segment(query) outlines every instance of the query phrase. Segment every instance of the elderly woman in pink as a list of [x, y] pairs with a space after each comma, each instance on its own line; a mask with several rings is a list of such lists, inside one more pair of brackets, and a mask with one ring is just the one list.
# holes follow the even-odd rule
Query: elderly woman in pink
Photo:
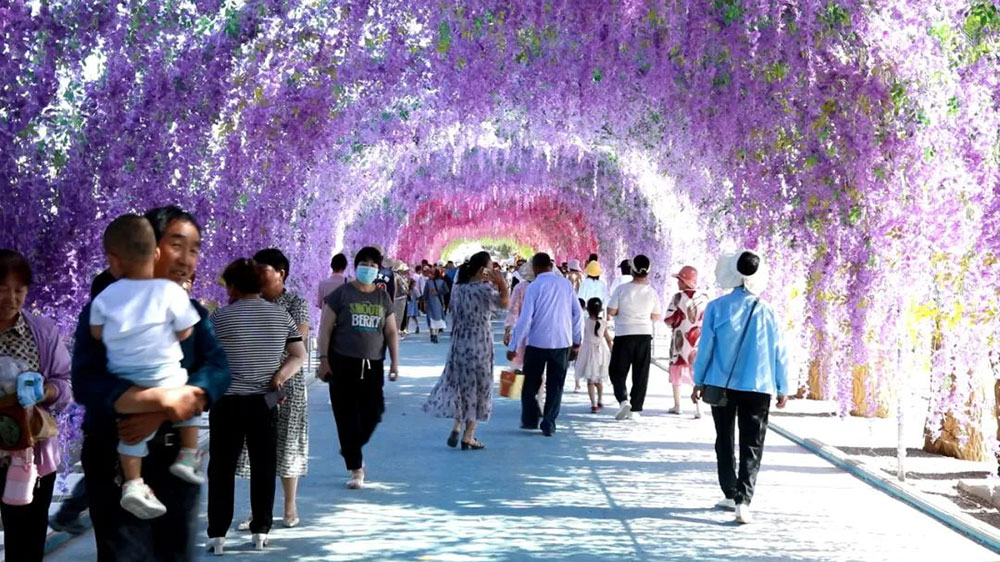
[[[524, 300], [524, 297], [529, 285], [534, 279], [534, 273], [529, 262], [525, 262], [517, 271], [522, 281], [515, 286], [510, 297], [510, 302], [505, 322], [504, 346], [508, 346], [511, 339], [512, 331], [518, 320]], [[510, 365], [517, 371], [521, 370], [523, 366], [524, 353], [526, 345], [522, 345], [517, 350], [516, 357], [510, 361]]]
[[[32, 272], [28, 261], [18, 252], [8, 249], [0, 249], [0, 355], [16, 361], [30, 371], [40, 373], [44, 383], [36, 394], [18, 392], [20, 406], [27, 408], [36, 405], [53, 415], [63, 410], [71, 403], [70, 372], [70, 357], [53, 322], [43, 317], [29, 313], [23, 309], [29, 287], [32, 283]], [[58, 436], [36, 442], [33, 446], [33, 460], [38, 480], [30, 501], [25, 505], [12, 505], [0, 503], [4, 534], [4, 553], [7, 560], [28, 561], [42, 561], [44, 551], [49, 507], [52, 499], [57, 466], [60, 462]], [[0, 451], [0, 482], [6, 483], [9, 477], [17, 479], [13, 471], [30, 472], [25, 460]]]

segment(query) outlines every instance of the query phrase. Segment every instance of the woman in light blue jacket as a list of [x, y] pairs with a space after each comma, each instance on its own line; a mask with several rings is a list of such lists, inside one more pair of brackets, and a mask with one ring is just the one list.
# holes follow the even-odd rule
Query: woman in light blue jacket
[[[695, 389], [691, 398], [696, 402], [705, 396], [705, 386], [718, 387], [708, 394], [718, 394], [718, 388], [725, 389], [725, 404], [712, 405], [712, 410], [717, 436], [715, 447], [720, 485], [725, 496], [716, 507], [736, 510], [736, 521], [750, 524], [752, 518], [749, 506], [753, 496], [756, 477], [760, 467], [772, 396], [777, 396], [777, 408], [783, 408], [787, 400], [788, 390], [786, 354], [775, 314], [771, 307], [757, 296], [764, 283], [764, 272], [758, 255], [749, 250], [738, 254], [721, 256], [716, 269], [716, 277], [721, 287], [733, 289], [730, 293], [711, 301], [706, 308], [698, 354], [694, 364]], [[739, 424], [739, 470], [737, 474], [735, 452], [735, 424]]]

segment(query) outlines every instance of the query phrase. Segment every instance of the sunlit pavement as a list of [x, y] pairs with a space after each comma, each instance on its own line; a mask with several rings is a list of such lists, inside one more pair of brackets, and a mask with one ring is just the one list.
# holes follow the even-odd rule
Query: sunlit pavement
[[[715, 477], [714, 436], [710, 414], [701, 420], [665, 414], [671, 402], [665, 373], [653, 368], [646, 415], [638, 422], [615, 422], [610, 388], [604, 413], [591, 414], [585, 392], [573, 394], [570, 374], [557, 433], [551, 438], [519, 429], [519, 402], [497, 397], [494, 417], [478, 434], [488, 447], [481, 451], [459, 451], [445, 446], [451, 422], [426, 416], [420, 407], [441, 370], [449, 340], [433, 346], [425, 334], [410, 336], [402, 345], [402, 380], [386, 384], [387, 413], [365, 452], [370, 484], [361, 491], [348, 490], [325, 385], [310, 386], [311, 474], [300, 483], [300, 526], [291, 530], [281, 527], [281, 493], [277, 494], [271, 546], [262, 552], [253, 552], [249, 532], [230, 531], [226, 556], [231, 559], [480, 561], [484, 560], [792, 560], [998, 560], [997, 555], [901, 503], [873, 489], [773, 433], [769, 434], [754, 504], [757, 523], [738, 527], [729, 513], [711, 508], [720, 497]], [[94, 559], [93, 537], [87, 534], [46, 559], [80, 561]], [[236, 517], [248, 513], [247, 482], [238, 483]], [[206, 529], [204, 497], [198, 528]]]

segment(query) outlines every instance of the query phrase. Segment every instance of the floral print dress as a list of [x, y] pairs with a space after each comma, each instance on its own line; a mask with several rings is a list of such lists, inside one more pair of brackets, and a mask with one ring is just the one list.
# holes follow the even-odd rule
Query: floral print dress
[[494, 313], [499, 307], [499, 294], [492, 284], [484, 282], [456, 284], [451, 297], [451, 308], [453, 316], [453, 325], [450, 350], [444, 370], [424, 406], [425, 411], [436, 416], [466, 421], [476, 420], [487, 421], [492, 413], [493, 372], [494, 356], [493, 333], [491, 322]]

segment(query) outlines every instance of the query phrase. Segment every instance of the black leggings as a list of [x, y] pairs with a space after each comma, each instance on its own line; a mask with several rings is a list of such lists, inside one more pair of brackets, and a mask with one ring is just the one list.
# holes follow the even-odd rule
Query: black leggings
[[[2, 516], [4, 536], [4, 559], [11, 562], [39, 562], [43, 559], [48, 525], [48, 511], [51, 503], [56, 473], [52, 473], [38, 479], [37, 486], [34, 491], [32, 504], [17, 506], [0, 503], [0, 512]], [[9, 468], [5, 467], [0, 470], [0, 482], [5, 482]]]

